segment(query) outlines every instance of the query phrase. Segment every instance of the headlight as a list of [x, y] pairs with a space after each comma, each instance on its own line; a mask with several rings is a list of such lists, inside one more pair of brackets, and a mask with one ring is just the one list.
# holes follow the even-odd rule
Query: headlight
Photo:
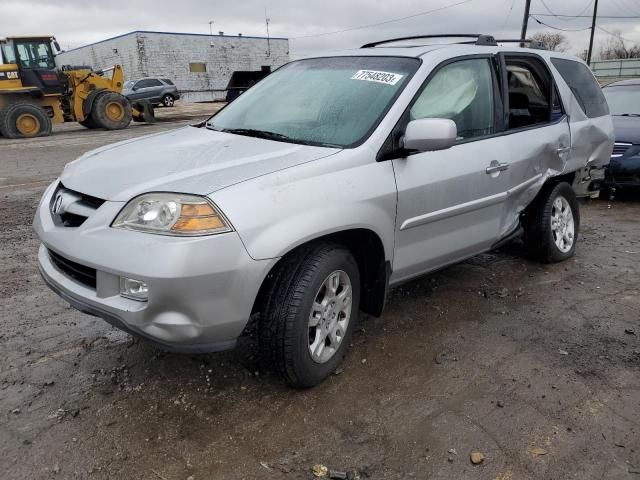
[[135, 198], [126, 205], [113, 222], [112, 227], [166, 235], [189, 236], [207, 235], [228, 232], [233, 229], [218, 209], [206, 198], [194, 195], [167, 193], [148, 193]]

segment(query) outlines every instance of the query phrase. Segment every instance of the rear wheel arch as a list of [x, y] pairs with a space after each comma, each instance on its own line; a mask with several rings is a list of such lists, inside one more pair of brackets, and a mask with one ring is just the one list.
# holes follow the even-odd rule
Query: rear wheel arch
[[359, 308], [364, 312], [374, 316], [380, 316], [384, 307], [388, 285], [388, 281], [391, 271], [391, 261], [386, 256], [382, 240], [375, 231], [364, 228], [356, 228], [333, 233], [314, 238], [294, 247], [287, 251], [271, 269], [264, 279], [254, 303], [252, 314], [259, 312], [265, 304], [265, 296], [270, 290], [274, 279], [278, 277], [277, 273], [287, 262], [290, 257], [299, 255], [302, 251], [311, 249], [318, 245], [325, 244], [331, 244], [343, 246], [353, 255], [360, 271], [361, 295]]

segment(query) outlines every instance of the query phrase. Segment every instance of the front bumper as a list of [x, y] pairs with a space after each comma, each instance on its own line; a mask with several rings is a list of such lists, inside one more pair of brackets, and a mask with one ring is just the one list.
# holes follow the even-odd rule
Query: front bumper
[[[55, 183], [45, 193], [36, 213], [34, 228], [42, 243], [38, 256], [40, 271], [47, 285], [78, 310], [101, 317], [110, 323], [128, 332], [145, 337], [165, 349], [183, 352], [209, 352], [232, 348], [247, 323], [256, 297], [263, 280], [277, 259], [254, 261], [248, 254], [236, 232], [219, 235], [185, 238], [149, 234], [111, 228], [110, 223], [124, 205], [120, 202], [104, 202], [80, 227], [64, 227], [55, 224], [48, 208], [55, 188]], [[78, 281], [52, 261], [49, 251], [77, 263], [95, 270], [95, 288]], [[120, 276], [143, 280], [149, 287], [148, 301], [142, 302], [120, 296], [119, 283]]]
[[606, 178], [606, 183], [611, 186], [624, 187], [640, 187], [640, 153], [634, 156], [625, 156], [617, 158], [612, 158], [607, 169]]

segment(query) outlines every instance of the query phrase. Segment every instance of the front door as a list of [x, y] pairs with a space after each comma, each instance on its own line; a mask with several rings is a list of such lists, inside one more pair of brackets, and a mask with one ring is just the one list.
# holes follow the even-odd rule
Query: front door
[[438, 68], [427, 80], [423, 89], [410, 108], [408, 120], [423, 118], [448, 118], [456, 122], [459, 140], [448, 150], [420, 153], [393, 160], [398, 192], [396, 232], [396, 246], [391, 283], [401, 281], [471, 256], [487, 249], [499, 239], [503, 210], [509, 184], [509, 152], [502, 138], [495, 136], [502, 108], [496, 85], [497, 75], [492, 57], [476, 56], [448, 63]]

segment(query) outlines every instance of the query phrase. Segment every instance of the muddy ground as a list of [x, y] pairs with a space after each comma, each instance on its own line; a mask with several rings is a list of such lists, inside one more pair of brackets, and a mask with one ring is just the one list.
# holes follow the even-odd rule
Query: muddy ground
[[[30, 226], [39, 195], [65, 164], [87, 150], [114, 141], [187, 123], [213, 109], [208, 106], [165, 112], [165, 122], [118, 132], [94, 132], [67, 126], [48, 139], [0, 142], [0, 479], [88, 478], [93, 479], [308, 479], [315, 464], [370, 479], [640, 479], [640, 196], [630, 196], [610, 204], [599, 200], [582, 203], [583, 228], [576, 258], [564, 263], [544, 266], [529, 260], [519, 242], [393, 290], [383, 318], [362, 318], [343, 368], [318, 388], [302, 391], [290, 390], [256, 361], [254, 339], [249, 333], [234, 352], [189, 356], [162, 353], [116, 330], [98, 319], [74, 311], [45, 287], [36, 270], [37, 241]], [[470, 454], [476, 450], [486, 457], [482, 465], [471, 465]]]

